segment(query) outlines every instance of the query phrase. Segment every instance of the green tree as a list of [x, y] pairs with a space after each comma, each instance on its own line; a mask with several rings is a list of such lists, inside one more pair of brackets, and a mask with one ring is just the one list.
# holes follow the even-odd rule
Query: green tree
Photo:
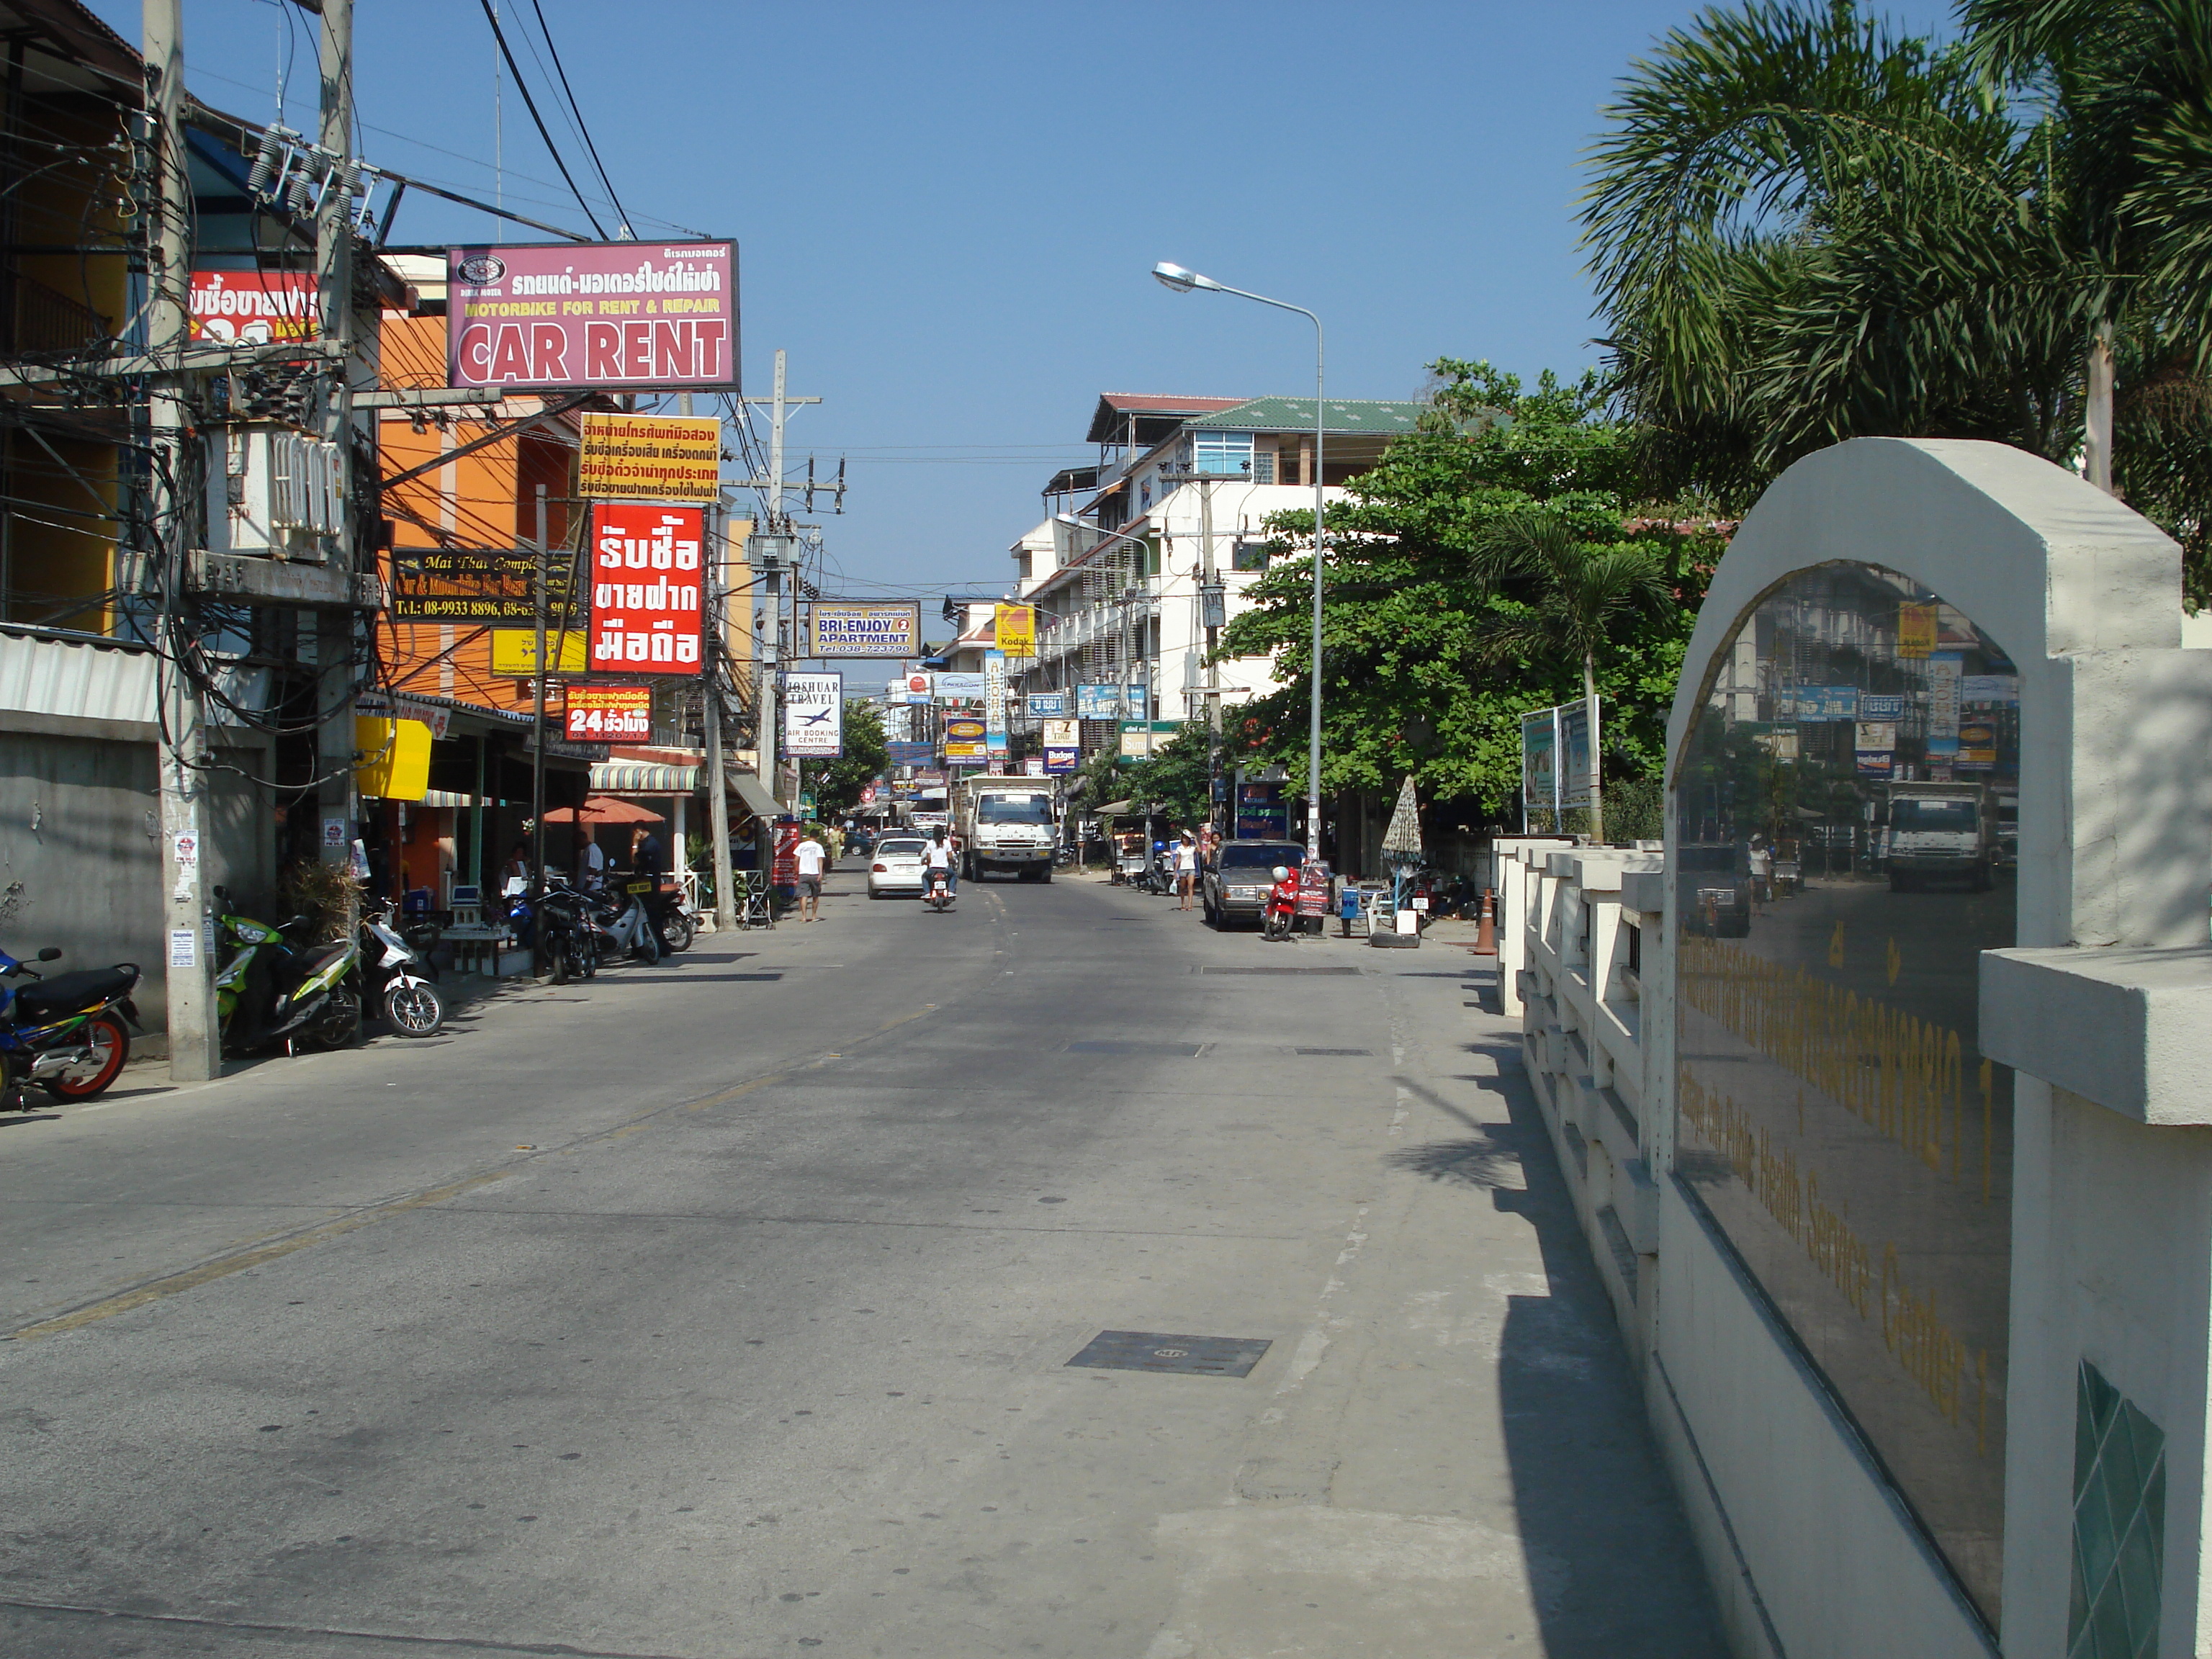
[[1203, 720], [1186, 722], [1168, 742], [1158, 745], [1150, 757], [1126, 765], [1119, 785], [1130, 798], [1149, 801], [1178, 826], [1194, 827], [1208, 817], [1211, 802], [1208, 728]]
[[[1562, 512], [1540, 507], [1498, 518], [1480, 532], [1469, 569], [1476, 580], [1504, 595], [1509, 603], [1492, 605], [1475, 629], [1477, 652], [1493, 663], [1561, 659], [1580, 668], [1584, 698], [1596, 698], [1598, 655], [1620, 636], [1634, 637], [1647, 623], [1665, 625], [1675, 600], [1661, 555], [1649, 544], [1614, 538], [1607, 543], [1583, 538]], [[1604, 840], [1601, 789], [1594, 786], [1589, 811], [1592, 839]]]
[[2212, 159], [2212, 40], [2197, 0], [1974, 0], [1962, 7], [1966, 34], [1945, 45], [1873, 21], [1850, 0], [1798, 1], [1706, 12], [1635, 65], [1608, 113], [1583, 214], [1618, 394], [1662, 487], [1695, 489], [1740, 507], [1799, 455], [1855, 435], [1951, 436], [2004, 441], [2067, 465], [2081, 448], [2091, 354], [2109, 338], [2122, 382], [2114, 482], [2203, 559], [2212, 521], [2212, 401], [2203, 378], [2212, 231], [2204, 162]]
[[[1642, 501], [1635, 435], [1608, 414], [1605, 387], [1592, 375], [1569, 383], [1547, 374], [1533, 391], [1486, 364], [1446, 359], [1436, 363], [1431, 415], [1348, 488], [1349, 499], [1331, 509], [1324, 584], [1324, 790], [1391, 793], [1409, 771], [1426, 797], [1477, 797], [1504, 814], [1519, 787], [1521, 714], [1582, 695], [1583, 662], [1562, 656], [1549, 638], [1504, 649], [1505, 632], [1530, 609], [1517, 584], [1483, 563], [1496, 527], [1540, 509], [1584, 545], [1650, 550], [1668, 589], [1670, 603], [1605, 638], [1588, 666], [1607, 707], [1607, 765], [1631, 775], [1655, 765], [1663, 749], [1664, 721], [1705, 571], [1718, 555], [1718, 536], [1677, 528], [1692, 509]], [[1304, 775], [1310, 619], [1310, 510], [1271, 518], [1270, 568], [1248, 591], [1255, 607], [1235, 617], [1224, 635], [1224, 657], [1272, 656], [1281, 690], [1238, 712], [1225, 735], [1235, 750]]]
[[831, 817], [857, 805], [863, 789], [884, 774], [890, 761], [879, 711], [871, 702], [848, 701], [843, 711], [843, 756], [809, 768], [810, 783], [820, 816]]

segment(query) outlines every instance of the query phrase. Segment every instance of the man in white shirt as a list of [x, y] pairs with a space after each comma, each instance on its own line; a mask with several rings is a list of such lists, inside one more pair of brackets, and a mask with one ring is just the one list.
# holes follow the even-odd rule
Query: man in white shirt
[[576, 867], [578, 884], [584, 890], [595, 892], [602, 889], [606, 862], [605, 853], [594, 838], [580, 830], [578, 833]]
[[803, 833], [794, 852], [802, 921], [810, 922], [817, 919], [822, 882], [829, 860], [827, 848], [811, 828]]

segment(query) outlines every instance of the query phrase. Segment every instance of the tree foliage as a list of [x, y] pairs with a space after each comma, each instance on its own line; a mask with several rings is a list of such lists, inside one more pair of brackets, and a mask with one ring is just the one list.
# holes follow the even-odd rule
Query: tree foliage
[[890, 760], [879, 712], [873, 703], [855, 701], [846, 703], [843, 714], [843, 757], [823, 763], [809, 779], [819, 815], [827, 818], [856, 805], [864, 789], [884, 773]]
[[1148, 801], [1175, 824], [1185, 827], [1198, 825], [1207, 818], [1211, 800], [1209, 731], [1204, 720], [1187, 721], [1170, 739], [1157, 745], [1150, 757], [1124, 763], [1119, 786], [1130, 799]]
[[[1641, 501], [1634, 435], [1607, 415], [1606, 390], [1593, 375], [1570, 383], [1547, 374], [1532, 392], [1486, 362], [1439, 361], [1431, 417], [1347, 487], [1350, 499], [1330, 509], [1324, 580], [1323, 790], [1393, 793], [1409, 772], [1426, 796], [1482, 799], [1503, 817], [1518, 788], [1521, 714], [1582, 696], [1585, 642], [1596, 688], [1607, 702], [1607, 763], [1631, 774], [1656, 763], [1690, 619], [1719, 541], [1676, 529], [1680, 508], [1650, 509]], [[1227, 735], [1235, 747], [1304, 777], [1309, 694], [1312, 515], [1309, 509], [1272, 517], [1269, 569], [1247, 590], [1255, 607], [1233, 618], [1223, 638], [1223, 657], [1273, 656], [1281, 690], [1239, 710]], [[1647, 572], [1652, 582], [1629, 585], [1664, 602], [1613, 614], [1601, 639], [1559, 627], [1558, 573], [1503, 552], [1516, 525], [1564, 545], [1578, 568]]]
[[1584, 216], [1619, 397], [1665, 488], [1696, 488], [1741, 507], [1781, 469], [1809, 451], [1856, 435], [1952, 436], [2005, 441], [2065, 465], [2082, 442], [2087, 353], [2099, 331], [2112, 331], [2121, 384], [2114, 481], [2136, 506], [2177, 533], [2201, 572], [2212, 510], [2212, 389], [2203, 376], [2212, 334], [2212, 25], [2200, 0], [1968, 0], [1963, 38], [1943, 45], [1869, 18], [1851, 0], [1763, 2], [1704, 14], [1632, 68], [1599, 143]]

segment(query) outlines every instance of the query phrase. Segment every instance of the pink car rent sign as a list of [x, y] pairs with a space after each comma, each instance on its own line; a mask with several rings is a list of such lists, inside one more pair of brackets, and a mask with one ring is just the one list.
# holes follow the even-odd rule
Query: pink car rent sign
[[448, 381], [453, 386], [501, 386], [516, 390], [731, 390], [738, 386], [736, 251], [732, 241], [503, 246], [456, 247], [448, 253]]

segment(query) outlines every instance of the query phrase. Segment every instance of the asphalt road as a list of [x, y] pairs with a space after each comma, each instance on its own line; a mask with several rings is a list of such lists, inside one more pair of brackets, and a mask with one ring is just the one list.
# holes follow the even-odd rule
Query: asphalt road
[[[1413, 951], [1213, 934], [1165, 902], [1091, 883], [964, 884], [954, 914], [866, 900], [848, 867], [817, 924], [702, 939], [689, 955], [579, 987], [509, 989], [457, 1019], [448, 1038], [267, 1063], [203, 1089], [171, 1091], [139, 1067], [101, 1104], [0, 1122], [0, 1651], [46, 1656], [307, 1655], [953, 1656], [1696, 1656], [1722, 1651], [1696, 1565], [1502, 1023], [1480, 1010], [1490, 970], [1437, 939]], [[1267, 1344], [1245, 1377], [1069, 1365], [1102, 1330]]]

